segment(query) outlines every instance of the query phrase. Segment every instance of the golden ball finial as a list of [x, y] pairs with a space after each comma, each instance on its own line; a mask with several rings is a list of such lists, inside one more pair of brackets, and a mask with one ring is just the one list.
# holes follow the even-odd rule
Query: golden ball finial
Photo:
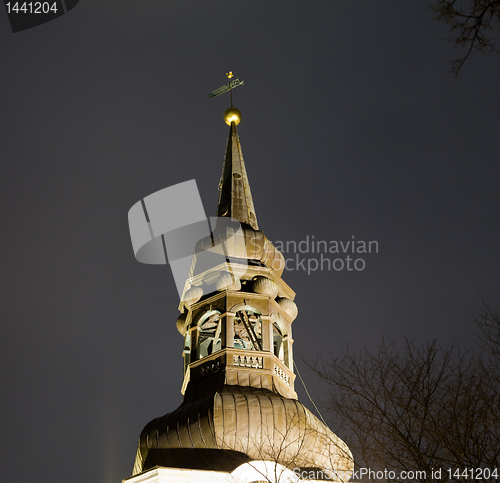
[[225, 111], [224, 116], [225, 123], [228, 125], [231, 125], [231, 122], [235, 122], [236, 126], [240, 123], [241, 119], [241, 113], [238, 108], [230, 107]]

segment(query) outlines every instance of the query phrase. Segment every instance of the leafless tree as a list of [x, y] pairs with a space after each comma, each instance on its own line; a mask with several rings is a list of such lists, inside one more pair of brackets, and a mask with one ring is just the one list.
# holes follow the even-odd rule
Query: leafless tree
[[[401, 348], [383, 342], [374, 353], [367, 350], [356, 353], [347, 352], [337, 358], [322, 359], [311, 366], [329, 386], [329, 396], [325, 403], [333, 422], [332, 429], [341, 434], [353, 453], [356, 466], [381, 470], [395, 471], [391, 481], [409, 481], [399, 476], [401, 471], [419, 472], [412, 481], [435, 481], [475, 479], [488, 481], [492, 479], [490, 473], [477, 471], [472, 478], [463, 476], [471, 469], [487, 467], [491, 470], [500, 466], [500, 398], [498, 368], [479, 350], [462, 351], [456, 344], [446, 348], [439, 347], [436, 342], [423, 346], [418, 346], [406, 339]], [[492, 354], [499, 355], [500, 318], [491, 312], [479, 320]]]
[[430, 6], [436, 14], [436, 19], [440, 22], [447, 24], [449, 28], [449, 41], [454, 44], [457, 50], [457, 58], [451, 61], [451, 71], [456, 77], [467, 59], [476, 51], [487, 53], [499, 53], [496, 46], [496, 36], [500, 29], [500, 0], [437, 0]]

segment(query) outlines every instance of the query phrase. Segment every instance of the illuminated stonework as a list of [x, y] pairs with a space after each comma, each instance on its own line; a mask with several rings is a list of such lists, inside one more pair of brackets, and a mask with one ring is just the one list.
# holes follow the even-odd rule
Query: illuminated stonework
[[[218, 222], [209, 238], [199, 240], [179, 307], [181, 314], [177, 320], [177, 327], [184, 338], [184, 379], [181, 391], [184, 397], [181, 407], [148, 423], [141, 434], [132, 476], [126, 483], [221, 481], [252, 483], [262, 481], [297, 481], [292, 469], [335, 469], [345, 475], [353, 468], [352, 456], [347, 446], [306, 408], [297, 399], [294, 383], [292, 324], [298, 313], [294, 292], [281, 278], [284, 266], [283, 256], [258, 228], [256, 216], [235, 121], [232, 121], [221, 182], [217, 216], [229, 219], [227, 224]], [[216, 256], [222, 257], [220, 264], [204, 263]]]
[[298, 481], [294, 473], [290, 470], [280, 465], [267, 461], [254, 461], [251, 463], [244, 463], [230, 473], [210, 471], [157, 467], [139, 475], [128, 478], [122, 481], [125, 483], [235, 483], [289, 483]]

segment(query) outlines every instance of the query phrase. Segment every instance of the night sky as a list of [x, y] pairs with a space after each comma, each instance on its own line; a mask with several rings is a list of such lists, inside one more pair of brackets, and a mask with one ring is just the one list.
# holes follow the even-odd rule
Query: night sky
[[[118, 483], [130, 475], [140, 431], [148, 421], [173, 410], [181, 403], [182, 339], [176, 328], [178, 297], [169, 267], [142, 265], [134, 259], [128, 228], [127, 211], [138, 200], [165, 187], [195, 178], [208, 215], [214, 215], [228, 131], [222, 116], [229, 103], [228, 94], [210, 100], [206, 94], [226, 83], [225, 73], [231, 70], [246, 83], [234, 91], [234, 102], [243, 115], [239, 133], [260, 228], [274, 241], [324, 240], [328, 241], [377, 240], [379, 252], [362, 255], [367, 265], [363, 271], [287, 271], [282, 277], [296, 291], [299, 316], [294, 322], [295, 358], [313, 396], [319, 400], [325, 389], [299, 358], [339, 353], [347, 347], [375, 349], [382, 339], [400, 341], [404, 334], [422, 344], [436, 338], [444, 345], [455, 341], [468, 346], [474, 333], [473, 314], [481, 311], [483, 299], [496, 308], [500, 302], [500, 184], [499, 141], [500, 61], [494, 56], [476, 56], [464, 66], [460, 80], [452, 79], [447, 61], [455, 56], [453, 46], [445, 42], [446, 27], [437, 23], [425, 2], [374, 1], [164, 1], [82, 0], [70, 13], [37, 28], [12, 34], [5, 12], [0, 11], [0, 43], [1, 267], [0, 418], [2, 481], [16, 482]], [[300, 400], [309, 406], [304, 393], [297, 383]]]

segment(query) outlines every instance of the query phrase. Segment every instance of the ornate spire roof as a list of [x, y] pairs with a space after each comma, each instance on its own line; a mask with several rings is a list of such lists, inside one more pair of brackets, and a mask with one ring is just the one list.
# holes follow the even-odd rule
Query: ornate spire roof
[[258, 230], [258, 225], [254, 206], [241, 148], [237, 127], [241, 117], [239, 110], [231, 108], [226, 111], [225, 116], [226, 123], [230, 125], [230, 130], [228, 140], [224, 166], [219, 188], [220, 192], [217, 214], [218, 217], [231, 217], [237, 220], [241, 223], [250, 225], [253, 229]]

